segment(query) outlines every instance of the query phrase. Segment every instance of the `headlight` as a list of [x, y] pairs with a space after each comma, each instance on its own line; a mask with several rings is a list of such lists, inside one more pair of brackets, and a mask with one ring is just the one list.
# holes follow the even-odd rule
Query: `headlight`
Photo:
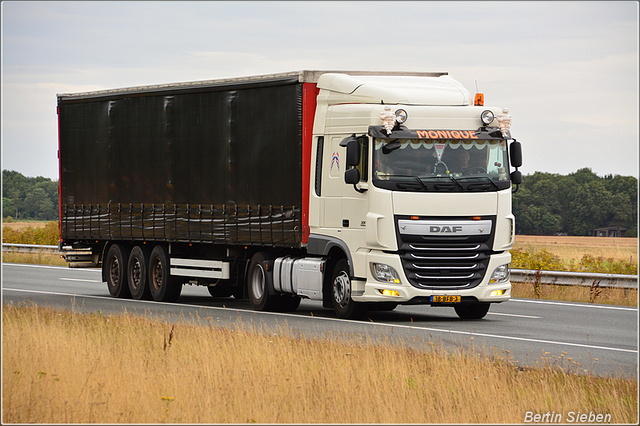
[[489, 110], [486, 110], [481, 113], [481, 120], [484, 125], [488, 125], [492, 123], [494, 119], [494, 114], [493, 112]]
[[399, 109], [395, 111], [395, 119], [398, 124], [402, 124], [407, 120], [408, 116], [407, 112], [403, 109]]
[[400, 284], [401, 282], [398, 274], [394, 268], [390, 266], [385, 264], [375, 263], [371, 262], [370, 265], [372, 274], [375, 279], [382, 282], [389, 283]]
[[510, 264], [505, 264], [497, 267], [493, 272], [490, 279], [489, 283], [491, 284], [505, 282], [509, 280], [510, 276]]

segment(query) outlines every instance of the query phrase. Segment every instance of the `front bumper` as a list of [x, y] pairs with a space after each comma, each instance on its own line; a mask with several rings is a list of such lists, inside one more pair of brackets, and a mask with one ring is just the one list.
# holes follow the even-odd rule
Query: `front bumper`
[[[497, 283], [489, 283], [492, 273], [497, 267], [511, 262], [511, 255], [508, 251], [491, 255], [485, 275], [480, 284], [472, 288], [457, 288], [453, 287], [433, 288], [418, 288], [411, 285], [404, 271], [399, 254], [391, 254], [378, 251], [371, 251], [365, 256], [359, 257], [367, 262], [366, 268], [355, 268], [360, 270], [367, 269], [366, 278], [353, 278], [352, 283], [352, 299], [357, 302], [391, 302], [401, 304], [431, 304], [441, 306], [452, 306], [448, 303], [434, 303], [430, 301], [432, 295], [462, 296], [460, 303], [497, 303], [509, 300], [511, 293], [511, 284], [509, 280]], [[378, 281], [373, 275], [369, 266], [371, 262], [389, 265], [394, 268], [400, 278], [400, 283], [390, 283]]]

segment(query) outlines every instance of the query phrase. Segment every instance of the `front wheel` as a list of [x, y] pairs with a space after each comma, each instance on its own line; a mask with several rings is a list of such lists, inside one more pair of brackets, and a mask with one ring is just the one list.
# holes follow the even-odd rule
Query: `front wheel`
[[487, 313], [489, 309], [490, 305], [489, 303], [477, 303], [475, 304], [469, 304], [459, 305], [454, 307], [455, 311], [460, 318], [465, 320], [476, 319], [482, 319]]
[[341, 259], [335, 266], [331, 282], [331, 298], [334, 309], [339, 318], [348, 319], [354, 319], [359, 317], [365, 313], [365, 304], [354, 302], [351, 297], [351, 280], [349, 274], [349, 267], [346, 259]]

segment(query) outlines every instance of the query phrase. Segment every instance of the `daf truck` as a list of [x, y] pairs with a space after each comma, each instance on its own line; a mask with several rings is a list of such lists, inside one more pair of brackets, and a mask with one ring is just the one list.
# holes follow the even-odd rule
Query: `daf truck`
[[166, 302], [178, 300], [184, 284], [206, 286], [213, 297], [248, 298], [255, 310], [294, 311], [303, 299], [317, 300], [341, 318], [359, 318], [369, 309], [391, 310], [403, 303], [454, 308], [460, 319], [483, 319], [492, 304], [510, 299], [510, 253], [514, 240], [515, 221], [512, 211], [512, 193], [521, 181], [522, 145], [511, 136], [508, 109], [485, 106], [483, 93], [472, 94], [445, 72], [301, 71], [297, 72], [57, 95], [59, 143], [60, 247], [71, 267], [87, 264], [102, 267], [102, 278], [112, 296]]

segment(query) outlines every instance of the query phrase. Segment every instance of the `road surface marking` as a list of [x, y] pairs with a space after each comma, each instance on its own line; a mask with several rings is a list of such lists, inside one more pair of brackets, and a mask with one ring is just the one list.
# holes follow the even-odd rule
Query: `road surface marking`
[[393, 328], [400, 328], [421, 331], [454, 334], [472, 337], [480, 337], [547, 344], [568, 346], [591, 349], [597, 349], [617, 352], [638, 353], [638, 350], [600, 346], [593, 345], [528, 338], [463, 331], [432, 328], [428, 327], [414, 326], [350, 320], [335, 318], [315, 317], [273, 312], [266, 312], [250, 310], [185, 304], [151, 301], [127, 299], [117, 299], [107, 296], [93, 296], [33, 290], [15, 289], [5, 287], [2, 291], [10, 291], [46, 294], [64, 296], [70, 296], [76, 298], [87, 298], [118, 301], [119, 302], [128, 302], [170, 305], [180, 307], [188, 307], [206, 310], [235, 311], [239, 313], [251, 314], [255, 316], [260, 315], [266, 315], [277, 316], [300, 319], [301, 317], [311, 319], [338, 322], [344, 322], [361, 325], [369, 325]]

